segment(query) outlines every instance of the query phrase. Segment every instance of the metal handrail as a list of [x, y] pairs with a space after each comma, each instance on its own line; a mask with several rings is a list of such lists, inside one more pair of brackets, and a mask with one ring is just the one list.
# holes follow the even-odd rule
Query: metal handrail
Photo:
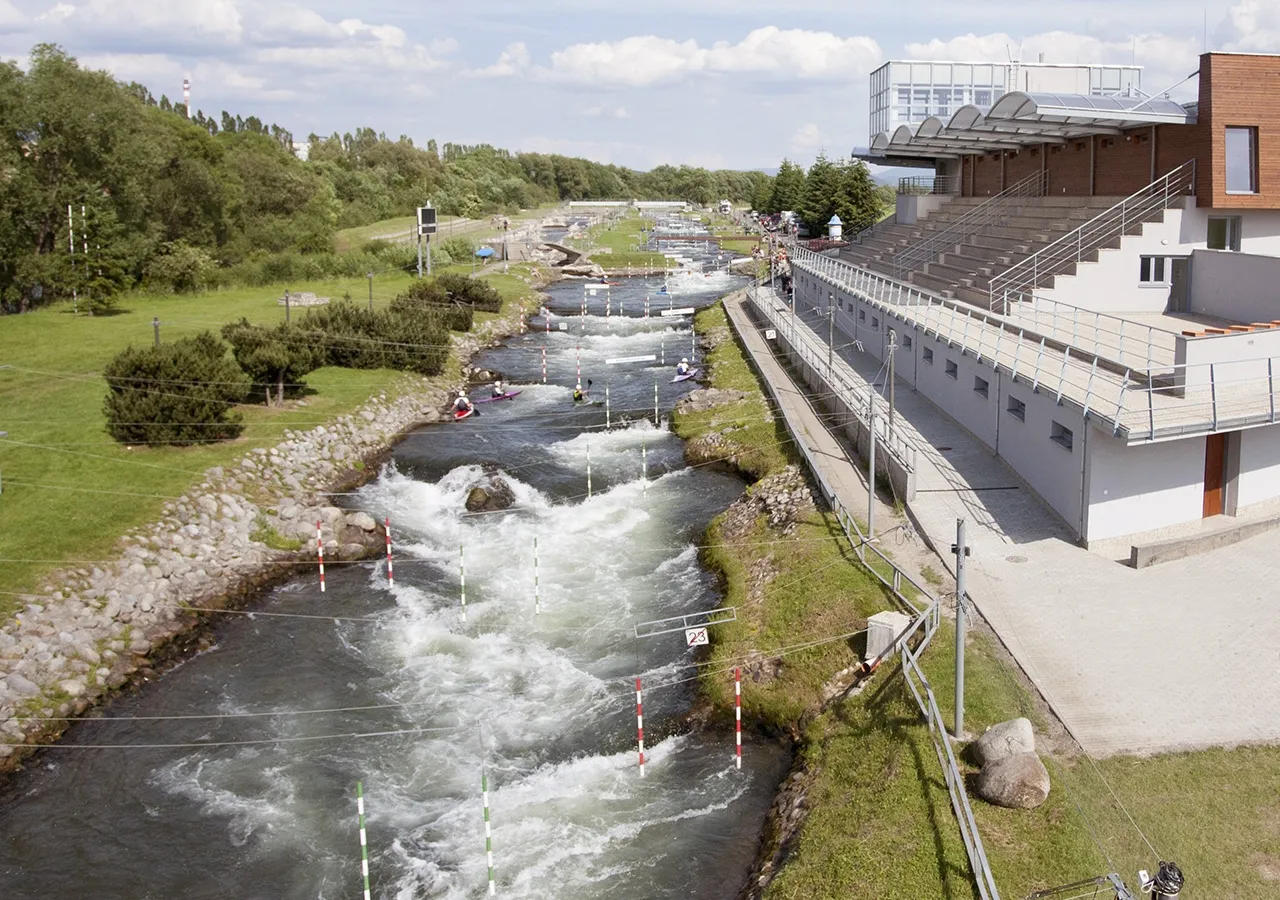
[[911, 195], [948, 194], [956, 194], [960, 192], [961, 182], [959, 176], [917, 176], [900, 177], [898, 184], [897, 193]]
[[[1226, 423], [1236, 427], [1276, 423], [1280, 380], [1280, 356], [1211, 363], [1131, 365], [1120, 374], [1113, 363], [1083, 347], [1066, 343], [993, 314], [939, 298], [907, 284], [833, 258], [800, 250], [792, 258], [794, 269], [856, 296], [877, 310], [982, 362], [1017, 382], [1056, 396], [1057, 401], [1078, 408], [1087, 420], [1133, 442], [1214, 431]], [[813, 367], [817, 371], [825, 371], [825, 359]]]
[[1060, 274], [1083, 261], [1085, 256], [1124, 235], [1133, 224], [1150, 222], [1157, 213], [1162, 213], [1189, 194], [1195, 194], [1196, 160], [1192, 159], [1158, 179], [991, 279], [989, 290], [992, 309], [998, 297], [1007, 311], [1010, 302], [1018, 302], [1045, 279]]
[[895, 275], [900, 278], [923, 263], [932, 261], [938, 254], [941, 247], [960, 244], [974, 234], [985, 229], [1004, 216], [1011, 201], [1044, 194], [1049, 173], [1041, 171], [1030, 175], [975, 207], [944, 229], [933, 233], [928, 239], [893, 256]]

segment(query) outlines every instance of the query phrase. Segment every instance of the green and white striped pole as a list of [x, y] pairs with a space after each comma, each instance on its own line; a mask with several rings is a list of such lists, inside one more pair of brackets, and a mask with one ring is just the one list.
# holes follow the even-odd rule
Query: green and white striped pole
[[361, 850], [364, 900], [370, 900], [371, 895], [367, 846], [362, 782], [357, 781], [357, 802], [359, 829], [359, 837]]
[[460, 543], [459, 551], [460, 573], [461, 618], [464, 623], [467, 619], [466, 601], [465, 578], [465, 569], [464, 548]]
[[540, 599], [539, 582], [538, 559], [538, 539], [536, 534], [533, 539], [533, 567], [534, 583], [535, 605], [535, 614], [540, 614]]
[[489, 799], [487, 783], [487, 774], [482, 769], [482, 797], [486, 852], [488, 871], [488, 894], [493, 897], [496, 893], [493, 859]]

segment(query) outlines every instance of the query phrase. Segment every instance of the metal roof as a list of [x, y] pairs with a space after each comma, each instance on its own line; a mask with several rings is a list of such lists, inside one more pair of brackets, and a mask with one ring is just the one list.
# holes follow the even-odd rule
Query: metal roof
[[956, 111], [947, 122], [933, 116], [914, 126], [902, 125], [892, 133], [882, 132], [872, 139], [870, 151], [871, 156], [937, 158], [980, 154], [995, 150], [1014, 149], [1033, 144], [1063, 144], [1074, 138], [1100, 134], [1121, 134], [1125, 129], [1158, 124], [1192, 124], [1196, 113], [1167, 98], [1152, 98], [1015, 92], [1003, 94], [989, 110], [968, 104]]

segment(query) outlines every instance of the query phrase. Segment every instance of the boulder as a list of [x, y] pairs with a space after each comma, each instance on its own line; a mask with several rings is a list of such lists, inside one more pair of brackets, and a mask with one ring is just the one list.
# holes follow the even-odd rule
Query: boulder
[[13, 672], [6, 677], [5, 681], [9, 690], [21, 697], [34, 697], [40, 693], [39, 687], [19, 673]]
[[1050, 789], [1049, 773], [1035, 752], [1026, 752], [1011, 755], [985, 765], [977, 777], [976, 792], [984, 800], [995, 805], [1011, 809], [1032, 809], [1040, 806], [1047, 799]]
[[508, 483], [502, 478], [498, 476], [487, 478], [486, 482], [474, 485], [469, 491], [465, 505], [468, 512], [486, 512], [504, 510], [512, 506], [515, 501], [514, 493]]
[[986, 765], [1016, 754], [1031, 753], [1035, 752], [1035, 742], [1031, 722], [1025, 718], [1016, 718], [990, 727], [973, 743], [972, 750], [975, 762], [979, 765]]
[[377, 522], [371, 516], [364, 512], [356, 512], [347, 515], [346, 520], [349, 525], [358, 528], [365, 532], [374, 532], [377, 528]]
[[741, 391], [733, 389], [706, 388], [693, 391], [681, 400], [677, 405], [677, 411], [684, 413], [705, 411], [724, 404], [735, 402], [745, 399], [747, 395]]

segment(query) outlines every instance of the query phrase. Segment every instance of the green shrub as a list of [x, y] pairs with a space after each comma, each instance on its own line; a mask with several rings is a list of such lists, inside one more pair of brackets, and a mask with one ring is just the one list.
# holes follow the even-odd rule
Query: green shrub
[[182, 240], [163, 244], [162, 253], [152, 259], [145, 269], [145, 282], [152, 290], [175, 293], [190, 293], [204, 290], [209, 284], [214, 274], [215, 262], [209, 253]]
[[298, 329], [283, 322], [273, 328], [253, 325], [243, 317], [239, 322], [223, 326], [222, 335], [231, 344], [236, 361], [252, 380], [255, 389], [265, 388], [268, 401], [271, 387], [275, 387], [277, 404], [283, 403], [286, 384], [293, 388], [303, 387], [301, 378], [326, 362], [326, 354]]
[[239, 415], [229, 414], [234, 403], [243, 398], [249, 386], [249, 378], [226, 354], [226, 346], [213, 334], [208, 332], [145, 350], [129, 347], [114, 358], [103, 371], [109, 387], [104, 406], [108, 434], [121, 443], [183, 443], [234, 438], [242, 432]]
[[474, 309], [469, 302], [453, 298], [439, 279], [414, 281], [408, 289], [395, 297], [390, 304], [391, 312], [399, 314], [428, 312], [437, 317], [448, 330], [464, 332], [471, 330], [474, 318]]
[[299, 334], [323, 350], [327, 365], [361, 369], [388, 368], [433, 375], [441, 371], [450, 346], [449, 323], [440, 310], [426, 307], [372, 312], [354, 304], [340, 302], [308, 311], [298, 324]]
[[475, 251], [475, 246], [467, 237], [456, 235], [440, 241], [437, 246], [439, 251], [442, 251], [450, 257], [452, 261], [463, 262], [469, 262]]
[[435, 277], [435, 284], [444, 291], [450, 300], [470, 304], [477, 310], [495, 313], [501, 311], [502, 301], [501, 295], [489, 283], [458, 273], [445, 273]]

